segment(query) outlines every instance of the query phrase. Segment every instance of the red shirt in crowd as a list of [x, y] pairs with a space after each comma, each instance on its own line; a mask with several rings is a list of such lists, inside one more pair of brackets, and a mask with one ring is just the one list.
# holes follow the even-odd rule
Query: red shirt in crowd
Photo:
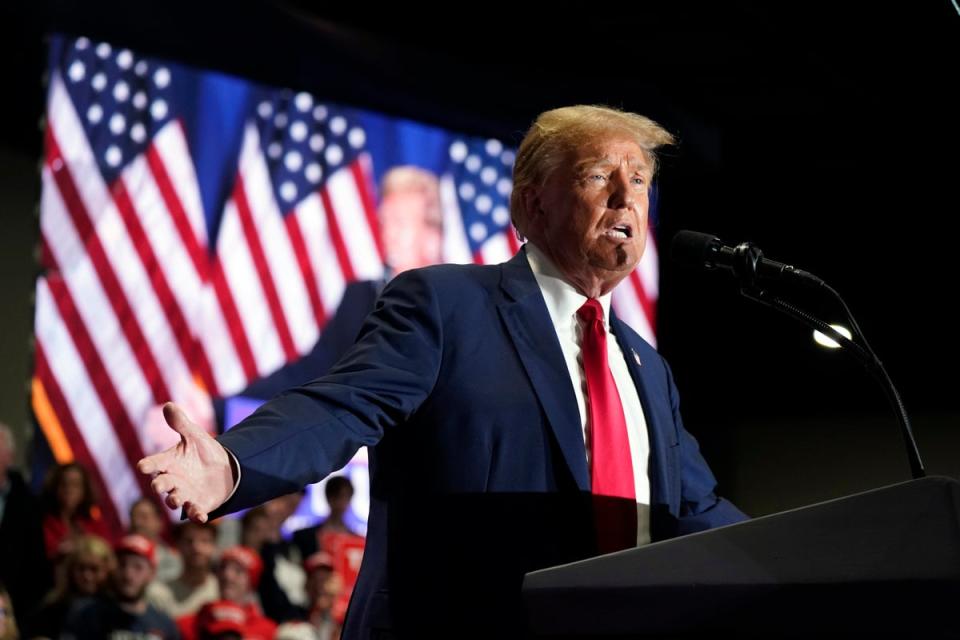
[[62, 543], [71, 536], [80, 534], [97, 535], [108, 542], [112, 542], [112, 536], [103, 521], [83, 516], [77, 516], [69, 524], [57, 515], [47, 514], [43, 520], [43, 532], [45, 547], [48, 558], [55, 560], [59, 557]]

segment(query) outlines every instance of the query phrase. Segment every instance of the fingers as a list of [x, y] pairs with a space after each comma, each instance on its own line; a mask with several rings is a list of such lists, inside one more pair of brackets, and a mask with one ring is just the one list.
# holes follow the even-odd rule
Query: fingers
[[207, 521], [208, 517], [207, 513], [198, 507], [197, 507], [195, 503], [189, 502], [185, 504], [185, 506], [188, 518], [196, 522], [203, 523]]
[[168, 474], [162, 474], [154, 478], [151, 484], [151, 488], [159, 495], [164, 497], [164, 501], [167, 506], [172, 509], [176, 509], [183, 505], [184, 501], [181, 496], [176, 481], [171, 478]]
[[182, 436], [194, 435], [198, 427], [193, 423], [179, 406], [172, 402], [166, 402], [163, 407], [163, 415], [168, 425], [175, 431]]
[[169, 492], [164, 500], [165, 504], [171, 509], [175, 509], [179, 508], [183, 504], [176, 490], [172, 490], [174, 491]]
[[197, 508], [195, 504], [185, 499], [180, 490], [181, 489], [176, 480], [172, 478], [169, 474], [162, 474], [154, 478], [151, 484], [151, 488], [159, 495], [164, 496], [164, 502], [170, 509], [177, 509], [183, 506], [187, 511], [188, 517], [198, 522], [206, 522], [207, 517], [205, 512]]
[[[163, 407], [163, 415], [168, 425], [176, 432], [182, 436], [195, 436], [198, 430], [203, 433], [186, 415], [180, 407], [169, 401]], [[167, 472], [176, 454], [176, 446], [165, 451], [143, 458], [138, 462], [137, 467], [140, 472], [147, 475]]]
[[166, 451], [142, 458], [136, 465], [140, 473], [147, 475], [166, 472], [167, 470], [167, 460]]
[[169, 474], [161, 474], [152, 480], [151, 487], [156, 493], [161, 495], [176, 490], [176, 483]]

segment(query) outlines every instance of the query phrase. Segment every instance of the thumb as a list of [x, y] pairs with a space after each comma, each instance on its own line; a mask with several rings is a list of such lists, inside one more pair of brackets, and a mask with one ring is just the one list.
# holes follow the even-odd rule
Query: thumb
[[182, 436], [187, 437], [196, 435], [197, 426], [192, 422], [186, 414], [179, 406], [172, 402], [168, 402], [163, 405], [163, 412], [164, 418], [169, 426], [176, 432]]

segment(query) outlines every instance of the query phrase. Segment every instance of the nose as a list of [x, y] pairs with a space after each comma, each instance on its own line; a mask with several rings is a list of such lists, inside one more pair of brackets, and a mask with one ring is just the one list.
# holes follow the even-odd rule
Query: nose
[[630, 174], [622, 169], [617, 171], [613, 174], [609, 183], [608, 209], [631, 209], [635, 207], [636, 203], [636, 194], [633, 187]]

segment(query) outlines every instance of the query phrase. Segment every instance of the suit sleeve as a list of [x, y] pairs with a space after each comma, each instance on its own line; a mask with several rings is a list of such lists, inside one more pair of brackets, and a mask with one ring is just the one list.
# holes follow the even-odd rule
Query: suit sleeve
[[386, 429], [397, 428], [409, 418], [429, 395], [436, 381], [442, 356], [442, 330], [439, 303], [424, 271], [402, 273], [386, 287], [352, 347], [327, 375], [277, 396], [231, 430], [217, 438], [238, 459], [241, 477], [235, 491], [225, 504], [211, 514], [212, 518], [258, 504], [316, 482], [346, 464], [360, 447], [377, 445]]
[[677, 534], [682, 535], [747, 520], [748, 516], [742, 512], [732, 503], [716, 494], [716, 479], [702, 455], [696, 440], [683, 426], [679, 405], [679, 395], [669, 366], [664, 359], [671, 407], [678, 434], [680, 463], [681, 489]]

